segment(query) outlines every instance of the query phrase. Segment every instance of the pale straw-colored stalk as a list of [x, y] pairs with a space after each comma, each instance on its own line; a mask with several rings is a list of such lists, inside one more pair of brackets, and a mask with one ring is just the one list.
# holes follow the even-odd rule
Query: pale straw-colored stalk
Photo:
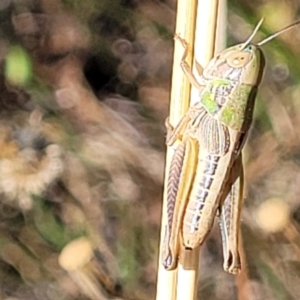
[[[174, 49], [172, 81], [170, 107], [170, 122], [173, 126], [177, 124], [181, 118], [185, 113], [189, 106], [190, 92], [190, 85], [186, 77], [180, 67], [180, 63], [184, 49], [180, 43], [174, 42]], [[158, 269], [156, 300], [176, 300], [177, 270], [171, 271], [165, 270], [162, 264], [161, 257], [165, 232], [165, 228], [167, 224], [167, 191], [165, 188], [163, 199], [163, 206], [161, 226], [160, 249]], [[175, 33], [178, 33], [183, 38], [192, 43], [190, 46], [193, 50], [194, 33], [194, 29], [196, 17], [196, 0], [191, 0], [187, 2], [186, 0], [178, 0], [177, 7], [177, 13]], [[167, 184], [167, 173], [169, 169], [171, 160], [173, 153], [172, 149], [168, 147], [166, 158], [165, 187]], [[192, 53], [188, 54], [187, 61], [192, 64]]]
[[[193, 64], [194, 40], [195, 44], [196, 59], [201, 65], [205, 67], [207, 63], [212, 57], [214, 53], [218, 10], [218, 0], [192, 0], [188, 1], [184, 0], [178, 0], [176, 26], [175, 33], [178, 34], [188, 42], [190, 51], [186, 61], [191, 65]], [[195, 300], [198, 272], [199, 248], [187, 253], [183, 250], [180, 255], [189, 266], [189, 269], [184, 269], [179, 261], [178, 270], [170, 271], [166, 271], [162, 265], [161, 257], [167, 220], [167, 205], [166, 188], [163, 199], [163, 209], [161, 225], [160, 253], [159, 258], [156, 300]], [[171, 125], [176, 126], [181, 118], [185, 113], [191, 103], [199, 101], [199, 90], [191, 93], [190, 84], [180, 67], [180, 63], [184, 50], [182, 46], [179, 42], [175, 42], [174, 49], [173, 71], [171, 92], [170, 109], [170, 120]], [[167, 176], [173, 151], [168, 147], [166, 159], [165, 186], [167, 186]]]

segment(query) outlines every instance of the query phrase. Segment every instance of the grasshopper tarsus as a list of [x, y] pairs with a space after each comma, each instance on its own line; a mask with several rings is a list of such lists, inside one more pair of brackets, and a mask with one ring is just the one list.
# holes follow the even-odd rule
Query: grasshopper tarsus
[[176, 40], [180, 41], [180, 42], [185, 49], [188, 49], [189, 47], [188, 43], [184, 38], [183, 39], [179, 33], [176, 33], [174, 36], [174, 40]]

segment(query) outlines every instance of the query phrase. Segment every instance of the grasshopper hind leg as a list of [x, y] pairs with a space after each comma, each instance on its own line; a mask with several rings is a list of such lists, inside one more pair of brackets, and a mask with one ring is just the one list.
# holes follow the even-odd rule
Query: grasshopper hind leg
[[194, 138], [187, 137], [179, 146], [175, 151], [172, 160], [168, 178], [167, 193], [167, 204], [168, 224], [166, 227], [166, 232], [164, 241], [164, 245], [162, 261], [164, 266], [167, 270], [172, 270], [177, 267], [180, 245], [181, 241], [180, 236], [183, 215], [185, 210], [188, 197], [194, 176], [194, 169], [197, 162], [198, 148], [198, 143]]
[[239, 238], [240, 216], [241, 208], [243, 200], [243, 170], [242, 166], [241, 155], [235, 162], [231, 172], [227, 188], [229, 189], [228, 193], [224, 201], [221, 205], [219, 209], [220, 213], [220, 217], [219, 222], [222, 239], [223, 246], [224, 264], [223, 263], [224, 270], [232, 274], [236, 274], [240, 271], [241, 267], [240, 257], [239, 252]]

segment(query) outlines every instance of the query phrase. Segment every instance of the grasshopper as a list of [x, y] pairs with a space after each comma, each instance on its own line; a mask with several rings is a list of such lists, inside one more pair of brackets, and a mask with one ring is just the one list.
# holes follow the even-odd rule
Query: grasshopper
[[175, 39], [179, 40], [185, 49], [181, 62], [181, 67], [191, 83], [200, 91], [200, 100], [188, 110], [175, 128], [170, 125], [167, 118], [166, 125], [168, 130], [166, 142], [168, 146], [176, 145], [168, 174], [167, 191], [167, 205], [168, 223], [165, 230], [165, 237], [162, 254], [162, 260], [164, 267], [168, 270], [174, 270], [177, 266], [180, 246], [186, 249], [193, 249], [203, 243], [211, 229], [216, 215], [219, 214], [219, 222], [223, 246], [224, 270], [232, 274], [237, 274], [241, 268], [240, 258], [238, 249], [240, 216], [243, 199], [243, 179], [242, 150], [252, 122], [253, 112], [257, 90], [262, 78], [265, 64], [265, 59], [260, 47], [283, 32], [300, 23], [296, 22], [273, 34], [257, 44], [251, 43], [263, 21], [262, 19], [246, 42], [226, 49], [212, 59], [205, 68], [196, 66], [200, 76], [197, 80], [186, 60], [188, 52], [188, 43], [177, 35]]

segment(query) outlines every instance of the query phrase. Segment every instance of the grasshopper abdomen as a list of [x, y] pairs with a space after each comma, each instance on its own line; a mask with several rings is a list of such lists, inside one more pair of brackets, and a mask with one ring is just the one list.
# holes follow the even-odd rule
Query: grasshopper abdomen
[[[183, 222], [183, 243], [185, 247], [192, 249], [203, 243], [212, 226], [219, 204], [223, 187], [223, 182], [225, 181], [227, 174], [227, 170], [219, 170], [223, 167], [219, 165], [225, 160], [227, 161], [227, 158], [216, 156], [206, 155], [205, 158], [200, 158], [198, 164], [197, 172], [186, 210]], [[205, 174], [204, 170], [208, 170], [212, 175]]]

